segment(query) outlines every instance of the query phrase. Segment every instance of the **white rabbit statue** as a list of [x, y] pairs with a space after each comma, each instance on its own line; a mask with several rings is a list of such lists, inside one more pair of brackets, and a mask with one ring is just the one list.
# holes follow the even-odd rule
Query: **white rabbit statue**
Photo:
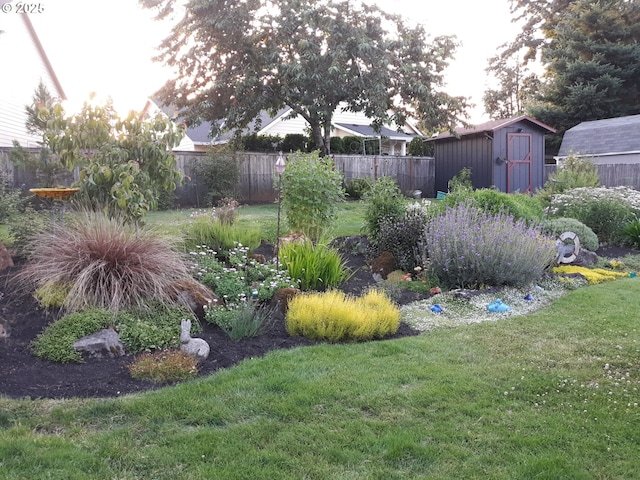
[[187, 319], [181, 319], [181, 330], [180, 341], [181, 345], [180, 350], [186, 354], [195, 357], [199, 363], [203, 362], [209, 356], [210, 350], [210, 346], [204, 339], [198, 338], [191, 338], [190, 334], [191, 324], [191, 320]]

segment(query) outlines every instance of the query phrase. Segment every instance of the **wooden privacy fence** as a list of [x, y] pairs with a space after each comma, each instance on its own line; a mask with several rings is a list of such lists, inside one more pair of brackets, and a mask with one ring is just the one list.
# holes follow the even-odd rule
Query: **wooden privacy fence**
[[[423, 197], [435, 197], [435, 163], [433, 158], [427, 157], [360, 156], [355, 155], [334, 155], [333, 157], [337, 169], [343, 173], [347, 184], [352, 179], [365, 177], [374, 180], [382, 176], [389, 176], [395, 178], [403, 192], [411, 192], [421, 189]], [[279, 154], [240, 152], [235, 154], [239, 162], [240, 174], [239, 193], [243, 202], [252, 203], [265, 203], [274, 201], [277, 197], [277, 178], [275, 172], [275, 163]], [[198, 161], [208, 161], [206, 152], [176, 152], [177, 167], [185, 176], [185, 183], [177, 190], [177, 203], [182, 206], [192, 206], [201, 207], [205, 206], [206, 190], [200, 179], [195, 175], [194, 166]]]
[[[600, 179], [601, 185], [607, 187], [626, 186], [634, 189], [640, 191], [640, 164], [594, 164]], [[545, 165], [544, 174], [544, 181], [546, 182], [550, 175], [556, 172], [558, 165]]]

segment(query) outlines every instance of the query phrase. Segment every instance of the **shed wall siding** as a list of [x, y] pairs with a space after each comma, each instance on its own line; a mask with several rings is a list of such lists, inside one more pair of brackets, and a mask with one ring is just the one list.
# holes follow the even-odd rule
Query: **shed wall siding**
[[483, 135], [478, 135], [438, 142], [435, 146], [436, 170], [436, 190], [446, 192], [448, 189], [448, 182], [464, 168], [471, 169], [473, 188], [484, 188], [492, 186], [492, 141]]

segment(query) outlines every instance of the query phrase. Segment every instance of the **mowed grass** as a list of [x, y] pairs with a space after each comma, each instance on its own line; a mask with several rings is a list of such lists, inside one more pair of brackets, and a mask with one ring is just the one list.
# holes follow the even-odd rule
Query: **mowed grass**
[[274, 352], [204, 378], [157, 391], [114, 399], [37, 401], [0, 399], [0, 478], [7, 479], [210, 479], [624, 479], [639, 478], [638, 455], [640, 435], [640, 315], [634, 306], [640, 292], [639, 279], [625, 279], [572, 291], [549, 307], [526, 316], [434, 331], [416, 337], [346, 345], [322, 345]]
[[[255, 227], [260, 228], [264, 239], [269, 242], [274, 243], [276, 238], [278, 205], [274, 204], [252, 205], [245, 205], [239, 208], [239, 215], [237, 221], [238, 226]], [[333, 228], [327, 232], [327, 236], [332, 237], [356, 235], [362, 234], [362, 227], [364, 223], [364, 214], [366, 205], [360, 201], [350, 201], [339, 204], [337, 217]], [[177, 210], [159, 211], [149, 213], [145, 218], [146, 225], [156, 228], [168, 235], [180, 237], [182, 233], [182, 229], [190, 220], [190, 216], [197, 209], [181, 209]], [[281, 212], [281, 236], [289, 232], [284, 212]], [[204, 209], [199, 209], [200, 212], [209, 212]]]

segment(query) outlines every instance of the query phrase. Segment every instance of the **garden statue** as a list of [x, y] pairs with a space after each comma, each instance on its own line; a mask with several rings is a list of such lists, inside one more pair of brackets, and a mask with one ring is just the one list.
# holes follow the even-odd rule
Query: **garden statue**
[[199, 363], [203, 362], [209, 356], [210, 348], [208, 343], [204, 339], [198, 338], [191, 338], [190, 334], [191, 324], [191, 320], [187, 319], [182, 319], [181, 324], [181, 330], [180, 341], [181, 345], [180, 350], [186, 354], [195, 357]]
[[[557, 262], [566, 264], [571, 263], [575, 260], [580, 252], [580, 242], [578, 236], [573, 232], [565, 232], [561, 234], [556, 242], [556, 246], [558, 253]], [[565, 243], [568, 241], [572, 243]]]

